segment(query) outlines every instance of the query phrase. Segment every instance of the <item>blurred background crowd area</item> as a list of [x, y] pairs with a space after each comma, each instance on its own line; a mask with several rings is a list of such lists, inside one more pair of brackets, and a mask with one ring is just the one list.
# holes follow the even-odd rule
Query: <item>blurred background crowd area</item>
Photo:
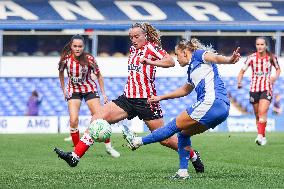
[[[131, 44], [128, 35], [128, 29], [121, 31], [105, 31], [83, 30], [28, 30], [20, 31], [4, 30], [3, 35], [3, 57], [38, 57], [39, 63], [47, 57], [53, 57], [57, 60], [59, 60], [61, 50], [75, 33], [79, 33], [84, 36], [86, 43], [86, 50], [97, 57], [127, 57]], [[68, 115], [67, 106], [64, 100], [58, 78], [53, 76], [48, 76], [32, 77], [28, 75], [24, 77], [18, 76], [15, 78], [9, 76], [0, 79], [1, 91], [0, 102], [0, 116], [17, 116], [24, 115], [26, 111], [26, 103], [32, 91], [36, 89], [44, 97], [39, 111], [39, 115]], [[174, 57], [174, 49], [177, 42], [184, 38], [188, 39], [194, 37], [198, 38], [201, 42], [207, 45], [211, 45], [219, 53], [225, 55], [230, 55], [235, 48], [241, 46], [242, 63], [247, 56], [255, 51], [255, 39], [259, 36], [264, 36], [267, 38], [269, 50], [275, 53], [276, 43], [275, 32], [261, 31], [256, 32], [240, 31], [192, 31], [190, 34], [185, 31], [170, 31], [162, 30], [161, 35], [162, 47]], [[233, 102], [231, 115], [237, 115], [252, 114], [253, 110], [249, 100], [250, 77], [244, 77], [244, 88], [240, 90], [237, 89], [237, 74], [231, 70], [223, 79], [232, 102]], [[188, 105], [195, 102], [196, 94], [190, 96], [161, 103], [166, 117], [174, 117]], [[122, 76], [116, 77], [105, 77], [106, 92], [111, 101], [123, 93], [124, 86], [127, 78]], [[176, 84], [185, 82], [186, 77], [176, 76], [163, 78], [158, 77], [156, 80], [158, 94], [163, 94], [176, 89]], [[274, 94], [282, 94], [284, 90], [283, 81], [283, 77], [279, 78], [274, 87]], [[82, 115], [88, 115], [89, 111], [87, 106], [84, 102], [79, 112]], [[284, 39], [280, 38], [280, 53], [278, 57], [284, 56]], [[284, 104], [284, 98], [281, 98], [281, 104]], [[269, 113], [273, 113], [271, 108]], [[280, 66], [282, 64], [280, 59]]]
[[[9, 31], [5, 31], [3, 37], [3, 56], [59, 56], [61, 50], [72, 36], [60, 31], [50, 31], [48, 35], [47, 32], [37, 32], [33, 35], [30, 31], [19, 31], [15, 32]], [[255, 39], [258, 34], [255, 33], [250, 35], [244, 32], [240, 33], [236, 32], [226, 33], [211, 32], [208, 36], [208, 34], [196, 31], [197, 35], [191, 34], [191, 37], [197, 37], [202, 42], [206, 44], [211, 44], [216, 51], [221, 54], [227, 55], [231, 54], [234, 49], [239, 46], [242, 48], [240, 52], [242, 56], [247, 56], [255, 51]], [[98, 44], [96, 50], [97, 56], [106, 57], [114, 56], [115, 57], [119, 57], [128, 56], [130, 44], [130, 41], [126, 30], [119, 35], [115, 35], [109, 34], [104, 36], [102, 32], [95, 36]], [[162, 30], [161, 35], [162, 45], [165, 50], [172, 55], [174, 55], [174, 48], [177, 42], [186, 37], [183, 32], [163, 32]], [[82, 33], [86, 41], [86, 50], [93, 53], [93, 35], [83, 31]], [[275, 52], [275, 39], [266, 32], [267, 36], [268, 46], [270, 47], [270, 51]], [[284, 48], [282, 48], [280, 52], [280, 56], [284, 56]], [[284, 47], [284, 38], [281, 41], [281, 47]]]

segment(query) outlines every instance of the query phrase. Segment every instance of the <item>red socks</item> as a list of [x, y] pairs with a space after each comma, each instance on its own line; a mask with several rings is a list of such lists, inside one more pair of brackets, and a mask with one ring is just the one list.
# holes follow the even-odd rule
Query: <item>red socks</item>
[[74, 152], [80, 159], [94, 142], [93, 140], [88, 133], [84, 133], [84, 135], [83, 136], [75, 147]]
[[[81, 158], [89, 148], [94, 142], [90, 135], [88, 133], [84, 133], [84, 134], [80, 140], [79, 130], [78, 129], [74, 129], [72, 128], [70, 133], [72, 138], [73, 143], [75, 148], [74, 149], [74, 153], [78, 156], [76, 157]], [[106, 144], [110, 143], [110, 139], [109, 139], [105, 141], [105, 145]]]
[[190, 161], [192, 162], [196, 161], [197, 157], [197, 155], [193, 149], [191, 148], [189, 156], [190, 156]]
[[258, 128], [258, 134], [264, 135], [262, 136], [265, 137], [265, 130], [267, 122], [258, 122], [257, 126], [258, 124], [257, 130]]
[[104, 142], [105, 144], [110, 142], [110, 139], [108, 139]]
[[80, 138], [80, 136], [78, 128], [71, 128], [70, 130], [70, 134], [74, 145], [75, 147], [78, 143]]
[[194, 150], [191, 149], [190, 152], [190, 160], [194, 155], [195, 154]]

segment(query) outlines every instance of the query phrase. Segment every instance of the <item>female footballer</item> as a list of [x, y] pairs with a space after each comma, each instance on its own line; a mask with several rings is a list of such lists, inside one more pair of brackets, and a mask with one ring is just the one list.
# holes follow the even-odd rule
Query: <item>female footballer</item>
[[[265, 37], [258, 37], [256, 40], [256, 52], [250, 55], [245, 62], [245, 64], [239, 73], [238, 78], [238, 88], [242, 88], [242, 83], [243, 75], [250, 65], [252, 69], [252, 73], [250, 91], [250, 102], [253, 106], [254, 112], [256, 119], [257, 130], [258, 134], [255, 140], [256, 144], [261, 145], [265, 145], [267, 142], [266, 138], [265, 131], [267, 120], [267, 115], [270, 104], [273, 96], [272, 91], [273, 84], [279, 77], [281, 71], [278, 62], [276, 58], [272, 53], [267, 50], [267, 43]], [[271, 76], [272, 67], [276, 68], [276, 76]]]
[[[84, 52], [85, 42], [83, 36], [79, 35], [74, 35], [71, 39], [69, 43], [64, 47], [61, 54], [61, 58], [59, 64], [59, 77], [61, 86], [65, 99], [68, 103], [68, 107], [70, 118], [70, 132], [74, 146], [78, 144], [80, 138], [78, 126], [78, 117], [82, 99], [84, 99], [90, 111], [92, 116], [100, 113], [101, 106], [100, 99], [95, 81], [91, 77], [92, 72], [96, 75], [100, 88], [104, 101], [104, 103], [107, 103], [107, 97], [105, 93], [103, 77], [102, 76], [96, 61], [92, 55], [88, 53]], [[114, 157], [119, 157], [120, 155], [111, 145], [110, 139], [105, 144], [107, 153]], [[67, 86], [65, 89], [64, 72], [65, 68], [67, 70], [67, 74], [68, 78]]]
[[[177, 173], [171, 178], [178, 179], [185, 179], [189, 178], [188, 170], [188, 163], [190, 154], [191, 142], [190, 136], [202, 133], [211, 128], [214, 128], [225, 120], [229, 116], [230, 102], [224, 84], [219, 75], [216, 64], [234, 64], [240, 59], [239, 48], [229, 57], [215, 54], [213, 49], [206, 47], [194, 38], [188, 41], [184, 40], [180, 41], [176, 46], [175, 51], [179, 64], [183, 67], [188, 65], [188, 76], [186, 84], [172, 92], [159, 96], [152, 95], [148, 102], [155, 103], [162, 100], [178, 98], [188, 95], [195, 89], [197, 96], [197, 101], [192, 105], [188, 105], [188, 108], [182, 112], [174, 119], [164, 126], [154, 131], [150, 134], [144, 137], [136, 137], [127, 129], [123, 130], [126, 139], [132, 149], [135, 150], [141, 146], [164, 140], [178, 132], [178, 151], [180, 164]], [[150, 64], [156, 65], [151, 62]]]

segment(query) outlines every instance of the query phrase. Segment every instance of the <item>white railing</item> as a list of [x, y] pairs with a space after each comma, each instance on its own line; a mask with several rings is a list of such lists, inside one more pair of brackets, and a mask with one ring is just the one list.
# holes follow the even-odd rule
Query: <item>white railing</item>
[[[2, 60], [0, 72], [0, 77], [58, 77], [58, 65], [59, 57], [2, 57], [1, 61]], [[127, 69], [127, 57], [96, 57], [103, 76], [106, 77], [127, 77], [128, 74]], [[158, 68], [156, 74], [157, 77], [182, 77], [186, 76], [187, 72], [187, 67], [183, 68], [178, 65], [176, 60], [176, 66], [172, 68]], [[223, 76], [237, 76], [245, 60], [244, 56], [239, 62], [233, 65], [218, 65], [219, 69], [219, 73]], [[279, 63], [282, 68], [282, 72], [281, 75], [284, 76], [284, 69], [283, 65], [284, 61], [284, 57], [279, 59]], [[245, 76], [250, 76], [250, 69], [248, 69]]]

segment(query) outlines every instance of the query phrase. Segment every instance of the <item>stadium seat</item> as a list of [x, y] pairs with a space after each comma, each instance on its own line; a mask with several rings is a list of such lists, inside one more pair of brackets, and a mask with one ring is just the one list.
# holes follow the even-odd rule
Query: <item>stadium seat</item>
[[44, 52], [40, 51], [37, 51], [31, 54], [34, 56], [44, 56], [45, 55]]
[[[26, 104], [31, 93], [35, 89], [37, 89], [42, 97], [42, 103], [40, 109], [40, 115], [48, 116], [61, 115], [68, 115], [68, 109], [67, 104], [64, 100], [62, 92], [58, 78], [0, 78], [1, 92], [0, 99], [0, 116], [24, 115], [26, 108]], [[224, 77], [223, 80], [228, 91], [232, 99], [240, 105], [243, 109], [249, 113], [253, 113], [253, 109], [249, 101], [249, 94], [250, 78], [244, 78], [243, 83], [243, 89], [237, 89], [237, 77]], [[161, 101], [161, 107], [165, 116], [174, 117], [196, 101], [196, 94], [194, 91], [188, 96], [177, 99], [173, 99], [165, 101]], [[111, 100], [116, 99], [119, 95], [123, 94], [125, 84], [128, 78], [124, 77], [111, 78], [105, 77], [105, 87], [106, 93], [110, 101]], [[187, 78], [175, 77], [171, 78], [159, 77], [156, 80], [156, 88], [159, 95], [167, 93], [177, 88], [177, 83], [185, 82]], [[284, 89], [284, 85], [282, 85], [284, 79], [282, 78], [276, 82], [274, 89], [274, 93], [283, 93]], [[89, 109], [85, 102], [82, 102], [80, 113], [82, 115], [90, 115]], [[280, 103], [284, 104], [284, 97]]]
[[59, 56], [61, 54], [57, 51], [52, 51], [48, 53], [47, 56]]
[[6, 51], [8, 52], [4, 52], [3, 55], [4, 56], [14, 56], [14, 53], [10, 51]]
[[21, 52], [17, 53], [17, 56], [28, 56], [30, 55], [26, 52]]
[[109, 53], [105, 52], [102, 52], [97, 55], [100, 57], [109, 57], [110, 56]]
[[111, 55], [114, 57], [125, 57], [125, 55], [124, 54], [119, 52], [116, 52]]

